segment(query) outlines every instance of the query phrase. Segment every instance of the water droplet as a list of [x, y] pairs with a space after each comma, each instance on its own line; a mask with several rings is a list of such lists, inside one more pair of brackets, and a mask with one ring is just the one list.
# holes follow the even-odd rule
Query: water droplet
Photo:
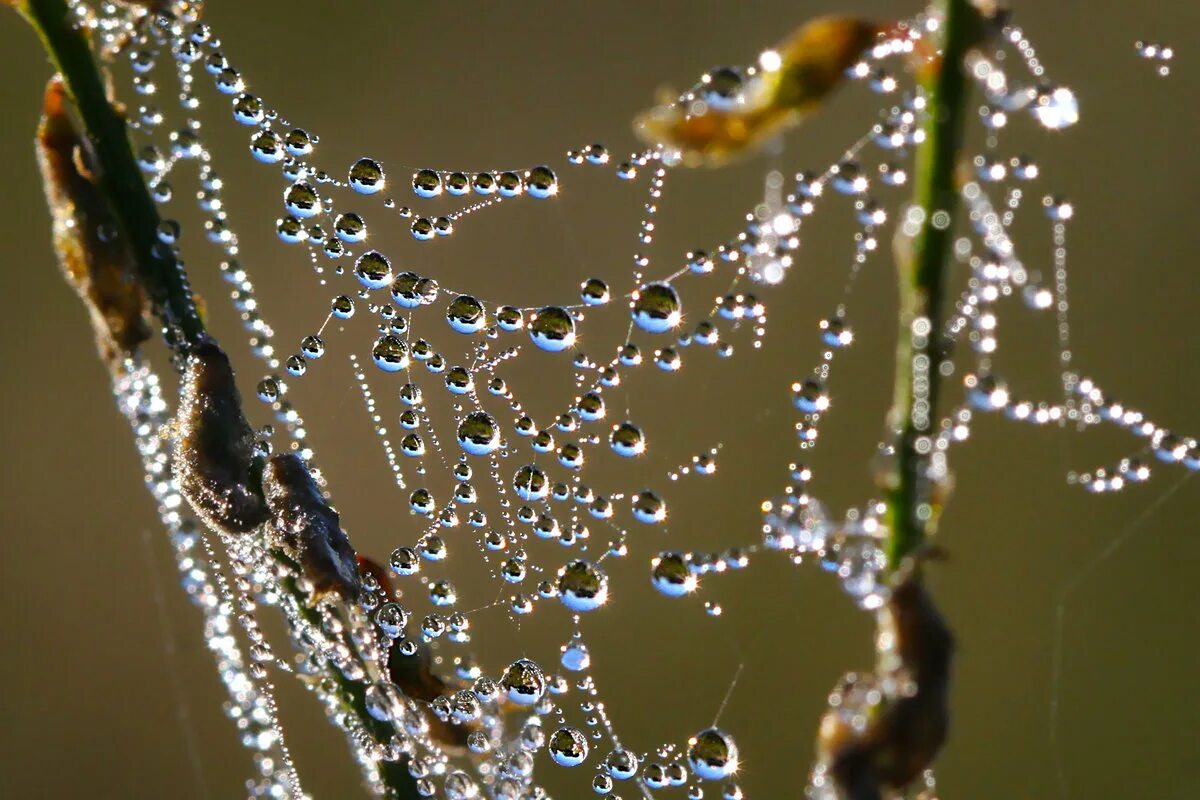
[[265, 118], [265, 110], [261, 100], [256, 96], [248, 94], [243, 94], [234, 100], [233, 111], [236, 121], [245, 125], [257, 125], [263, 122]]
[[1060, 130], [1071, 126], [1077, 123], [1079, 119], [1079, 109], [1078, 102], [1071, 89], [1064, 87], [1059, 87], [1048, 92], [1040, 93], [1032, 106], [1032, 112], [1040, 124], [1051, 130]]
[[645, 453], [646, 445], [643, 433], [639, 427], [630, 422], [624, 422], [615, 427], [610, 437], [610, 445], [614, 452], [624, 457], [632, 457]]
[[378, 338], [371, 353], [375, 362], [384, 372], [397, 372], [407, 368], [410, 362], [408, 345], [396, 336], [388, 334]]
[[669, 283], [656, 282], [645, 285], [639, 289], [634, 300], [632, 314], [634, 322], [643, 330], [650, 333], [664, 333], [678, 326], [682, 318], [679, 295]]
[[556, 306], [548, 306], [539, 310], [530, 321], [529, 329], [531, 338], [538, 347], [549, 352], [557, 352], [565, 350], [573, 346], [576, 338], [574, 319], [567, 310]]
[[382, 191], [385, 185], [385, 176], [382, 166], [378, 161], [368, 158], [361, 158], [352, 165], [348, 174], [348, 180], [351, 187], [356, 191], [362, 194], [374, 194]]
[[289, 212], [297, 218], [306, 219], [320, 214], [322, 210], [322, 203], [319, 195], [309, 183], [302, 181], [293, 184], [284, 191], [284, 205]]
[[610, 291], [607, 283], [599, 278], [590, 278], [582, 283], [581, 288], [581, 298], [586, 305], [602, 305], [608, 303], [611, 298]]
[[471, 182], [472, 188], [477, 194], [484, 195], [490, 195], [496, 192], [496, 177], [490, 173], [482, 172], [474, 175]]
[[558, 572], [557, 585], [560, 601], [572, 611], [583, 612], [595, 610], [604, 604], [608, 598], [608, 577], [602, 570], [590, 561], [579, 559], [564, 565]]
[[375, 621], [389, 638], [397, 638], [403, 634], [404, 629], [407, 624], [409, 615], [397, 602], [383, 603], [375, 614]]
[[695, 591], [699, 585], [697, 576], [691, 570], [688, 557], [683, 553], [676, 551], [661, 552], [651, 562], [651, 582], [658, 591], [667, 597], [680, 597]]
[[530, 196], [539, 199], [549, 198], [557, 194], [558, 190], [557, 177], [550, 167], [542, 165], [532, 168], [527, 174], [525, 182], [526, 190]]
[[285, 154], [280, 137], [271, 130], [262, 130], [255, 133], [251, 138], [250, 149], [254, 158], [262, 163], [274, 164], [282, 160]]
[[636, 519], [647, 524], [656, 524], [666, 520], [667, 510], [666, 504], [655, 492], [647, 490], [639, 493], [634, 497], [632, 509]]
[[346, 295], [339, 295], [332, 300], [331, 305], [331, 313], [336, 317], [343, 320], [351, 318], [354, 314], [355, 308], [354, 300]]
[[586, 645], [581, 642], [573, 641], [563, 646], [560, 660], [563, 667], [570, 671], [577, 672], [585, 670], [590, 666], [590, 654]]
[[630, 751], [622, 749], [615, 749], [604, 758], [604, 766], [609, 776], [617, 780], [629, 780], [637, 774], [639, 763], [638, 757]]
[[486, 322], [486, 318], [483, 306], [476, 298], [469, 295], [458, 295], [450, 304], [447, 309], [447, 320], [452, 328], [459, 333], [471, 334], [482, 330]]
[[548, 481], [544, 472], [535, 465], [526, 465], [519, 468], [514, 475], [513, 482], [514, 490], [522, 500], [531, 501], [543, 499], [548, 493]]
[[289, 154], [293, 156], [300, 157], [306, 156], [312, 153], [313, 149], [313, 140], [305, 130], [298, 128], [293, 128], [284, 138], [284, 145]]
[[412, 185], [414, 193], [421, 197], [426, 199], [435, 197], [441, 194], [443, 187], [441, 177], [436, 171], [429, 169], [422, 169], [413, 174]]
[[561, 766], [570, 767], [578, 766], [584, 762], [588, 754], [588, 745], [583, 733], [573, 726], [565, 726], [560, 728], [550, 737], [548, 749], [552, 759]]
[[500, 684], [510, 700], [520, 705], [531, 705], [540, 700], [546, 690], [546, 680], [541, 668], [538, 664], [528, 659], [519, 659], [511, 664], [506, 670], [500, 680]]
[[465, 416], [459, 426], [457, 435], [458, 441], [463, 450], [472, 455], [484, 455], [494, 452], [500, 445], [500, 433], [495, 421], [487, 412], [477, 411]]
[[419, 571], [420, 563], [416, 553], [411, 547], [399, 547], [392, 552], [390, 559], [390, 565], [397, 575], [404, 576], [409, 576], [414, 574]]
[[728, 734], [716, 728], [708, 728], [690, 739], [687, 756], [688, 762], [694, 774], [705, 780], [722, 780], [734, 774], [738, 768], [738, 750], [735, 742]]
[[383, 254], [374, 250], [363, 253], [355, 262], [354, 272], [360, 283], [367, 289], [382, 289], [392, 282], [392, 274], [390, 260]]
[[355, 213], [344, 213], [337, 216], [334, 223], [334, 232], [339, 239], [347, 243], [358, 243], [364, 241], [368, 235], [365, 222], [361, 216]]

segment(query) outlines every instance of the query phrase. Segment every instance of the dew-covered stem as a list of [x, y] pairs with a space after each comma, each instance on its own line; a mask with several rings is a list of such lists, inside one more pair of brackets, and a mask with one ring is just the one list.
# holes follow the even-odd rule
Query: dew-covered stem
[[80, 118], [81, 127], [88, 137], [96, 163], [91, 166], [121, 232], [127, 239], [141, 283], [149, 295], [173, 345], [197, 345], [204, 335], [204, 326], [197, 310], [186, 274], [173, 250], [159, 241], [158, 232], [161, 220], [131, 150], [125, 118], [109, 97], [106, 80], [96, 60], [87, 31], [80, 27], [66, 0], [20, 0], [13, 5], [37, 32], [48, 55], [62, 76], [68, 94]]
[[[91, 146], [83, 161], [132, 256], [135, 280], [152, 300], [155, 313], [167, 334], [167, 343], [185, 365], [205, 356], [224, 363], [221, 389], [205, 388], [204, 395], [191, 400], [202, 411], [221, 418], [218, 425], [207, 425], [205, 436], [226, 439], [222, 442], [208, 441], [203, 452], [182, 436], [188, 455], [211, 457], [211, 452], [249, 457], [248, 432], [227, 358], [205, 328], [195, 303], [185, 269], [171, 247], [159, 241], [160, 218], [132, 151], [124, 115], [109, 97], [106, 78], [94, 52], [87, 29], [80, 27], [66, 0], [6, 0], [33, 26], [59, 73], [78, 118], [78, 127]], [[204, 475], [207, 485], [234, 486], [242, 492], [238, 508], [253, 507], [252, 514], [229, 513], [221, 499], [208, 504], [222, 513], [202, 515], [216, 531], [245, 533], [259, 526], [264, 515], [263, 489], [258, 480], [214, 480]], [[334, 669], [330, 673], [346, 713], [357, 719], [365, 730], [382, 742], [391, 737], [391, 727], [372, 716], [366, 707], [366, 680], [356, 680]], [[377, 763], [380, 782], [390, 797], [405, 800], [417, 797], [416, 783], [408, 770], [408, 758]], [[279, 585], [311, 623], [318, 623], [307, 592], [295, 577], [283, 577]], [[305, 572], [305, 564], [296, 562], [277, 548], [271, 554], [295, 576]], [[328, 522], [331, 512], [318, 495], [305, 506]], [[353, 564], [354, 554], [343, 536], [341, 555]], [[223, 460], [215, 466], [240, 474], [249, 471], [243, 462], [231, 471]], [[243, 530], [229, 523], [236, 518], [244, 520]], [[356, 574], [342, 581], [356, 586]], [[188, 403], [186, 386], [182, 403]]]
[[955, 178], [961, 145], [968, 90], [963, 63], [975, 31], [975, 13], [967, 0], [939, 0], [934, 9], [942, 11], [940, 28], [936, 33], [941, 62], [924, 72], [923, 83], [926, 111], [924, 138], [916, 153], [914, 202], [901, 225], [912, 228], [900, 232], [912, 236], [907, 253], [897, 253], [900, 304], [894, 396], [890, 422], [897, 431], [895, 470], [888, 488], [889, 537], [887, 543], [888, 562], [894, 570], [923, 544], [925, 537], [935, 523], [938, 503], [928, 471], [932, 447], [942, 363], [946, 355], [942, 338], [945, 276], [953, 239], [958, 202]]

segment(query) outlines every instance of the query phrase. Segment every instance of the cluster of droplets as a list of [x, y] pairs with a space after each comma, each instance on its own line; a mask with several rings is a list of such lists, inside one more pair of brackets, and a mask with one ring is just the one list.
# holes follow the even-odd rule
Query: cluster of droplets
[[222, 573], [223, 568], [215, 554], [204, 527], [187, 513], [187, 507], [170, 467], [169, 440], [162, 434], [169, 429], [170, 413], [158, 376], [149, 365], [131, 360], [120, 365], [112, 384], [118, 408], [130, 422], [145, 471], [146, 484], [157, 505], [158, 513], [168, 533], [183, 588], [204, 619], [204, 637], [216, 663], [218, 674], [229, 698], [224, 709], [237, 728], [242, 745], [252, 753], [256, 776], [246, 782], [249, 797], [288, 797], [302, 791], [275, 710], [273, 691], [259, 660], [264, 651], [253, 646], [245, 650], [235, 635], [238, 614], [246, 611], [245, 596], [235, 597]]
[[1157, 42], [1139, 40], [1134, 43], [1137, 57], [1157, 63], [1156, 72], [1160, 77], [1166, 77], [1170, 75], [1170, 64], [1174, 56], [1174, 48], [1168, 45]]

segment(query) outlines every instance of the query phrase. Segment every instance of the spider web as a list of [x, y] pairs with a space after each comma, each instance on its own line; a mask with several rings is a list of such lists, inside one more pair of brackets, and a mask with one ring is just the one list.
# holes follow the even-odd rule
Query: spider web
[[[533, 754], [546, 749], [559, 765], [594, 765], [597, 792], [625, 779], [637, 794], [733, 777], [739, 757], [732, 735], [715, 727], [656, 748], [620, 739], [591, 673], [587, 619], [620, 591], [613, 563], [640, 562], [661, 595], [683, 598], [772, 554], [833, 572], [856, 603], [871, 611], [886, 601], [880, 504], [864, 501], [836, 520], [810, 491], [811, 455], [830, 405], [834, 363], [854, 341], [853, 290], [863, 266], [924, 222], [921, 210], [902, 206], [911, 151], [920, 139], [922, 98], [903, 82], [901, 61], [925, 24], [876, 48], [852, 74], [885, 97], [878, 120], [828, 168], [785, 177], [778, 153], [762, 178], [763, 196], [731, 239], [707, 239], [683, 258], [653, 248], [665, 197], [671, 193], [677, 159], [668, 146], [619, 157], [596, 144], [541, 164], [479, 171], [406, 166], [371, 157], [320, 167], [321, 138], [284, 118], [250, 89], [197, 11], [129, 16], [125, 8], [104, 7], [94, 24], [133, 64], [132, 92], [146, 98], [181, 92], [169, 109], [139, 108], [136, 124], [150, 190], [169, 208], [195, 164], [205, 236], [223, 252], [222, 272], [265, 374], [256, 389], [275, 421], [260, 429], [260, 448], [296, 451], [321, 475], [309, 427], [292, 398], [340, 357], [347, 362], [394, 487], [384, 502], [396, 509], [398, 540], [387, 562], [405, 595], [401, 604], [375, 580], [356, 609], [317, 608], [317, 620], [277, 590], [260, 545], [217, 541], [182, 514], [161, 437], [170, 417], [162, 390], [149, 366], [133, 366], [116, 392], [131, 421], [177, 551], [186, 589], [197, 599], [247, 746], [256, 753], [260, 794], [301, 792], [275, 708], [270, 669], [319, 677], [324, 670], [355, 671], [350, 647], [374, 670], [371, 712], [395, 727], [395, 739], [382, 742], [351, 722], [344, 726], [370, 781], [379, 763], [408, 755], [421, 791], [468, 798], [485, 785], [497, 798], [535, 793]], [[971, 223], [956, 244], [955, 260], [967, 278], [945, 332], [961, 349], [954, 363], [918, 366], [962, 375], [963, 395], [930, 442], [936, 481], [948, 480], [947, 451], [966, 438], [979, 413], [1072, 429], [1107, 424], [1127, 431], [1143, 443], [1124, 459], [1067, 477], [1091, 491], [1116, 491], [1149, 478], [1153, 460], [1200, 468], [1196, 442], [1154, 424], [1076, 372], [1070, 342], [1066, 236], [1074, 207], [1056, 195], [1032, 200], [1038, 165], [1000, 148], [1009, 116], [1028, 115], [1051, 130], [1071, 125], [1079, 113], [1069, 89], [1044, 85], [1042, 66], [1020, 30], [1007, 29], [997, 57], [980, 57], [971, 67], [984, 95], [985, 144], [961, 193]], [[678, 433], [639, 422], [653, 383], [686, 366], [755, 355], [767, 333], [768, 307], [788, 302], [778, 288], [800, 264], [809, 218], [829, 205], [857, 220], [841, 298], [810, 334], [823, 348], [815, 367], [780, 377], [793, 396], [798, 459], [764, 502], [762, 530], [701, 551], [678, 534], [660, 550], [655, 529], [672, 532], [674, 485], [716, 480], [726, 439], [684, 423]], [[631, 266], [586, 281], [575, 298], [527, 305], [518, 296], [481, 295], [423, 265], [497, 207], [554, 205], [573, 183], [610, 177], [627, 182], [642, 207]], [[275, 233], [305, 263], [330, 305], [299, 342], [283, 343], [266, 320], [231, 225], [198, 108], [225, 95], [262, 171], [281, 170], [283, 202]], [[1060, 391], [1053, 400], [1028, 400], [996, 371], [1000, 310], [1016, 301], [1054, 316]], [[567, 614], [558, 674], [545, 657], [527, 663], [513, 645], [507, 669], [485, 669], [469, 655], [474, 620], [506, 615], [517, 632], [544, 606]], [[469, 731], [466, 744], [482, 758], [462, 760], [385, 677], [392, 647], [415, 659], [431, 648], [453, 672], [446, 692], [426, 702], [437, 718]], [[259, 602], [282, 605], [303, 658], [291, 663], [266, 641], [251, 610]], [[1028, 254], [1014, 242], [1015, 220], [1032, 206], [1050, 219], [1050, 257]], [[657, 442], [685, 436], [693, 454], [683, 460], [654, 460]], [[378, 228], [405, 230], [413, 241], [375, 249]], [[504, 713], [496, 698], [501, 691], [532, 714]], [[1000, 69], [1002, 53], [1021, 61], [1025, 75]], [[167, 221], [159, 238], [176, 245], [180, 226]], [[479, 552], [477, 576], [461, 563], [468, 548]], [[245, 651], [231, 632], [239, 625], [252, 643]], [[819, 769], [814, 775], [814, 796], [825, 796]], [[314, 687], [333, 709], [335, 697], [317, 683]], [[697, 737], [717, 754], [697, 756]], [[680, 103], [712, 88], [702, 81]], [[890, 459], [885, 442], [878, 457], [881, 472]]]

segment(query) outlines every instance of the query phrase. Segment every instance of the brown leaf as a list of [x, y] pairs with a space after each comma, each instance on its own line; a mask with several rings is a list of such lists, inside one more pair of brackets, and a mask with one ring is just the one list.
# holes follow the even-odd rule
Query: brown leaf
[[885, 677], [901, 688], [885, 698], [874, 716], [862, 730], [849, 727], [839, 709], [831, 709], [822, 720], [818, 738], [818, 758], [827, 766], [842, 795], [853, 800], [874, 800], [882, 796], [881, 787], [902, 788], [916, 780], [932, 763], [946, 739], [949, 721], [949, 683], [954, 645], [952, 635], [928, 593], [915, 579], [908, 579], [895, 588], [887, 605], [881, 611], [880, 630], [889, 634], [893, 643], [875, 681]]
[[176, 442], [173, 466], [183, 494], [197, 514], [211, 527], [229, 534], [243, 534], [255, 529], [267, 520], [267, 509], [251, 475], [253, 432], [242, 413], [240, 399], [228, 357], [213, 340], [207, 339], [191, 349], [186, 357], [179, 409], [175, 421]]
[[285, 546], [294, 552], [318, 598], [333, 591], [350, 603], [355, 601], [362, 590], [356, 555], [345, 533], [341, 528], [339, 515], [326, 501], [309, 468], [296, 454], [274, 455], [268, 462], [263, 475], [263, 488], [274, 531], [281, 537]]
[[88, 165], [91, 160], [88, 141], [79, 132], [66, 110], [66, 93], [60, 77], [54, 76], [47, 85], [42, 116], [36, 138], [38, 160], [47, 202], [52, 218], [53, 244], [64, 276], [80, 297], [88, 311], [101, 357], [113, 369], [150, 337], [148, 298], [136, 279], [134, 260]]
[[705, 102], [666, 103], [644, 113], [635, 120], [635, 131], [647, 143], [678, 151], [685, 165], [718, 165], [732, 158], [746, 153], [796, 123], [820, 106], [843, 80], [846, 71], [886, 28], [877, 23], [853, 17], [828, 16], [812, 20], [799, 28], [773, 52], [778, 58], [778, 68], [761, 70], [744, 84], [740, 101], [732, 109], [714, 108]]

